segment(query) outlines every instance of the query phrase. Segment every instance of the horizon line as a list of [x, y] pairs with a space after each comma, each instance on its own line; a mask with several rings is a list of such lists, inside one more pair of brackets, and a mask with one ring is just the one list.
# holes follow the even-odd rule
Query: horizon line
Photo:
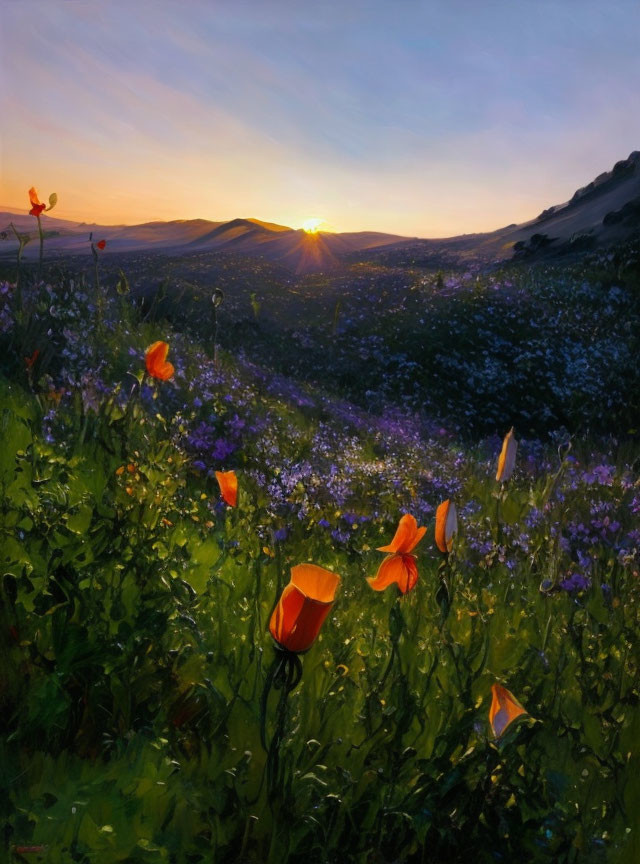
[[[301, 226], [293, 227], [273, 220], [250, 216], [240, 217], [236, 216], [226, 219], [211, 219], [204, 217], [196, 217], [169, 219], [155, 219], [142, 222], [129, 223], [125, 222], [113, 223], [103, 223], [81, 219], [74, 219], [63, 216], [43, 214], [50, 218], [64, 221], [77, 226], [84, 225], [108, 229], [119, 228], [133, 228], [146, 225], [197, 222], [207, 222], [213, 225], [223, 225], [237, 220], [256, 221], [266, 225], [272, 224], [293, 231], [301, 231], [306, 233], [340, 235], [345, 234], [371, 233], [397, 237], [409, 240], [442, 240], [487, 234], [493, 233], [509, 226], [518, 224], [525, 225], [530, 221], [534, 221], [535, 217], [520, 223], [507, 223], [496, 228], [485, 229], [480, 231], [469, 231], [452, 234], [437, 234], [429, 236], [423, 236], [416, 234], [398, 234], [392, 231], [380, 229], [366, 228], [345, 231], [320, 229], [314, 232], [309, 232]], [[0, 203], [0, 212], [12, 215], [25, 216], [30, 215], [28, 209]]]

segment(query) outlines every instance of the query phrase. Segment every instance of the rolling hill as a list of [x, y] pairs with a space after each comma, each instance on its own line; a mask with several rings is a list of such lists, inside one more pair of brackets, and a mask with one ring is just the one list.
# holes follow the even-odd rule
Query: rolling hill
[[[406, 237], [377, 232], [314, 233], [252, 218], [241, 218], [220, 222], [198, 219], [111, 226], [75, 222], [47, 216], [42, 220], [47, 232], [47, 253], [49, 257], [90, 252], [89, 233], [93, 231], [94, 239], [106, 239], [108, 252], [159, 251], [174, 254], [181, 252], [232, 252], [260, 258], [285, 267], [296, 274], [337, 270], [346, 258], [379, 258], [398, 262], [438, 256], [445, 261], [495, 261], [517, 256], [524, 257], [551, 251], [578, 251], [627, 237], [640, 227], [640, 151], [633, 151], [627, 159], [617, 162], [611, 171], [605, 172], [577, 191], [569, 201], [550, 207], [528, 222], [509, 225], [491, 232], [432, 240]], [[18, 231], [37, 236], [35, 220], [28, 215], [5, 211], [0, 213], [0, 231], [12, 221]], [[17, 243], [10, 231], [0, 251], [13, 254]], [[37, 242], [26, 246], [25, 256], [37, 256]]]
[[[106, 239], [108, 252], [129, 252], [143, 250], [165, 251], [174, 254], [178, 252], [226, 251], [259, 256], [273, 263], [279, 264], [298, 274], [336, 269], [342, 265], [339, 256], [345, 253], [406, 242], [408, 238], [376, 232], [354, 232], [339, 234], [320, 232], [315, 234], [252, 218], [239, 218], [224, 222], [216, 222], [200, 219], [165, 222], [157, 221], [135, 225], [102, 226], [95, 224], [73, 222], [46, 215], [42, 221], [47, 234], [47, 255], [90, 254], [89, 234], [93, 232], [94, 240]], [[0, 212], [0, 230], [8, 228], [10, 221], [21, 233], [29, 233], [35, 241], [37, 236], [35, 221], [31, 216], [7, 211]], [[16, 242], [10, 229], [0, 251], [14, 253]], [[25, 256], [30, 257], [37, 255], [38, 243], [34, 242], [26, 247]]]

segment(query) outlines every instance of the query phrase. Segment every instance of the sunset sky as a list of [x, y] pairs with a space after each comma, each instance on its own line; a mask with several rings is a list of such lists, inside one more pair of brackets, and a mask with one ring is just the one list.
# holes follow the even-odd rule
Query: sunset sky
[[197, 217], [219, 220], [249, 216], [297, 227], [311, 217], [322, 218], [327, 229], [340, 231], [366, 229], [433, 237], [490, 229], [535, 216], [640, 147], [640, 9], [639, 0], [391, 0], [304, 2], [300, 0], [99, 0], [0, 0], [2, 137], [0, 207], [28, 210], [27, 189], [34, 184], [42, 196], [58, 192], [57, 217], [114, 224]]

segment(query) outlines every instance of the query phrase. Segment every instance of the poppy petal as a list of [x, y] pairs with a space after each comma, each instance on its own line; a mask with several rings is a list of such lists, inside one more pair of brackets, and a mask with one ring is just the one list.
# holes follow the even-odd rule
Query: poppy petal
[[305, 600], [304, 594], [290, 582], [284, 589], [271, 617], [269, 627], [271, 635], [282, 647], [288, 647], [288, 642]]
[[400, 520], [394, 537], [390, 544], [382, 547], [378, 547], [378, 551], [404, 554], [412, 551], [424, 535], [426, 531], [426, 527], [418, 528], [416, 520], [411, 514], [405, 514]]
[[510, 691], [495, 682], [492, 686], [492, 701], [489, 714], [489, 721], [494, 735], [497, 739], [503, 734], [511, 723], [520, 716], [525, 715], [528, 713]]
[[427, 529], [424, 525], [423, 527], [418, 528], [415, 534], [413, 539], [406, 550], [400, 550], [403, 552], [411, 553], [418, 544], [422, 539], [426, 533]]
[[335, 600], [335, 594], [341, 578], [336, 574], [314, 564], [301, 564], [294, 566], [291, 570], [291, 582], [308, 597], [319, 602], [330, 603]]
[[238, 483], [236, 475], [234, 471], [220, 472], [216, 470], [215, 475], [220, 487], [221, 494], [223, 499], [229, 506], [233, 507], [237, 506]]
[[169, 350], [169, 344], [163, 341], [157, 341], [150, 346], [145, 353], [145, 362], [147, 371], [151, 376], [160, 380], [167, 380], [173, 376], [175, 369], [171, 363], [166, 362], [166, 358]]
[[438, 550], [444, 554], [448, 552], [445, 536], [445, 529], [449, 506], [449, 500], [448, 500], [441, 503], [438, 507], [436, 513], [435, 540]]
[[404, 594], [413, 589], [417, 583], [418, 573], [414, 555], [393, 554], [386, 557], [380, 566], [375, 577], [367, 580], [374, 590], [380, 591], [384, 590], [392, 584], [397, 584], [400, 591]]
[[457, 531], [457, 513], [454, 501], [446, 500], [439, 505], [436, 512], [435, 540], [438, 548], [443, 554], [450, 552], [453, 546], [453, 536]]
[[302, 564], [292, 568], [290, 583], [286, 586], [272, 615], [269, 627], [272, 636], [282, 647], [293, 652], [302, 652], [308, 650], [317, 637], [323, 623], [332, 607], [340, 577], [320, 567], [310, 564]]

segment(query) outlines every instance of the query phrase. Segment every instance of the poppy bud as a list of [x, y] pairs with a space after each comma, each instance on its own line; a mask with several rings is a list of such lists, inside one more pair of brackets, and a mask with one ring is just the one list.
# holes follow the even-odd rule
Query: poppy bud
[[496, 479], [499, 482], [505, 482], [509, 480], [514, 470], [518, 443], [514, 436], [513, 426], [505, 437], [503, 443], [501, 452], [499, 458]]
[[518, 717], [528, 713], [513, 695], [510, 691], [499, 684], [495, 683], [492, 686], [492, 701], [489, 714], [489, 720], [494, 736], [497, 738], [501, 737], [511, 723]]
[[234, 471], [222, 472], [216, 471], [215, 475], [220, 487], [222, 498], [229, 506], [234, 507], [237, 505], [238, 482]]
[[457, 513], [454, 501], [446, 500], [437, 507], [436, 516], [435, 539], [438, 549], [444, 554], [450, 552], [453, 546], [453, 537], [457, 530]]

